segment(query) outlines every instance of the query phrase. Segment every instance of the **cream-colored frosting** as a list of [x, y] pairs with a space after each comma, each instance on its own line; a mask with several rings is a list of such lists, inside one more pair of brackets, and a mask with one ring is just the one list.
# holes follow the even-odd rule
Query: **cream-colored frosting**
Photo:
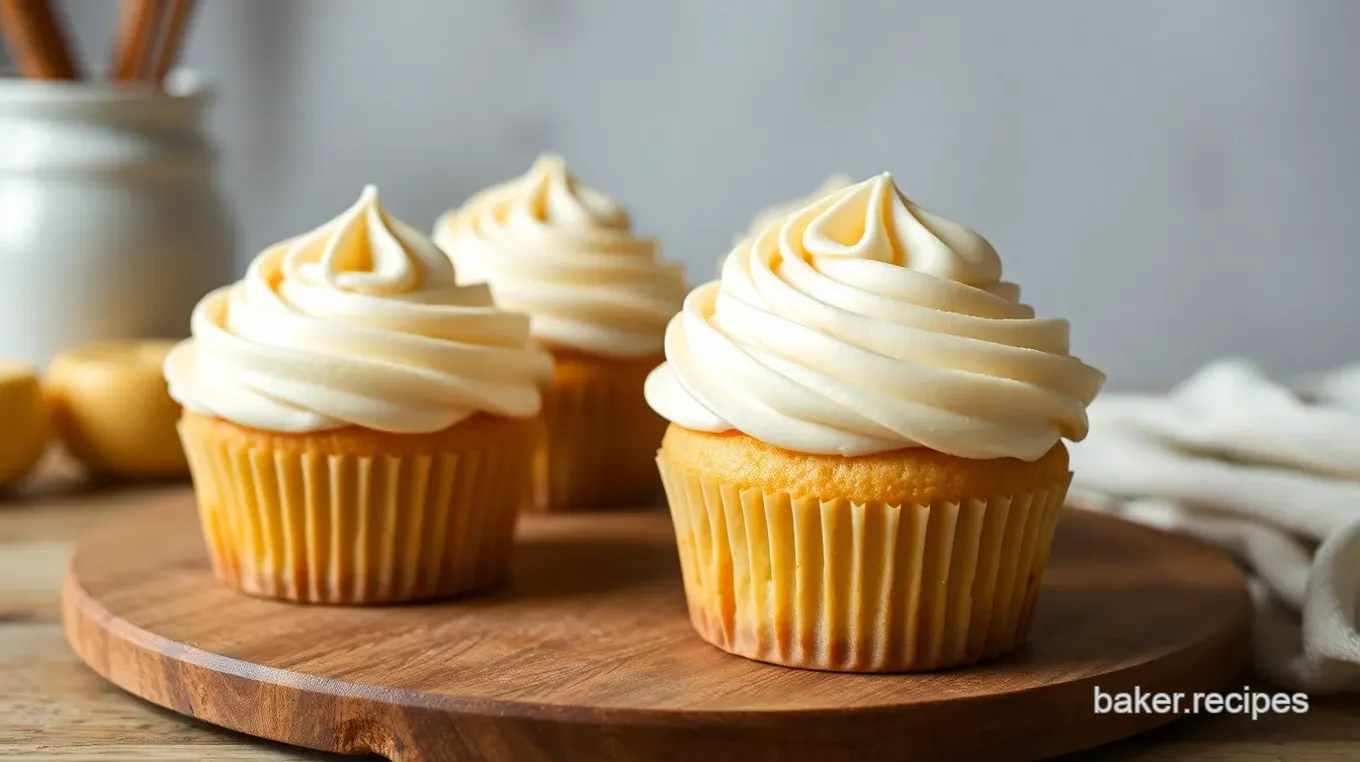
[[388, 214], [370, 185], [350, 209], [314, 231], [268, 248], [251, 263], [242, 282], [209, 293], [197, 306], [191, 318], [192, 338], [175, 347], [164, 364], [171, 395], [188, 409], [261, 430], [277, 432], [311, 432], [353, 426], [394, 433], [422, 433], [442, 430], [478, 412], [513, 418], [532, 417], [541, 410], [540, 386], [552, 376], [551, 357], [529, 346], [528, 317], [496, 307], [485, 285], [458, 285], [453, 264], [429, 239]]
[[1038, 460], [1062, 437], [1078, 442], [1088, 431], [1086, 408], [1105, 382], [1102, 374], [1069, 355], [1069, 326], [1065, 320], [1036, 318], [1033, 309], [1019, 301], [1019, 288], [1002, 280], [1002, 265], [993, 247], [974, 231], [928, 212], [903, 197], [887, 173], [822, 198], [739, 245], [726, 259], [721, 279], [695, 288], [666, 332], [665, 362], [648, 377], [645, 392], [650, 405], [665, 418], [689, 429], [712, 432], [736, 430], [780, 448], [807, 453], [857, 455], [921, 446], [965, 458]]
[[771, 206], [757, 213], [750, 224], [746, 236], [755, 236], [769, 225], [778, 222], [835, 192], [842, 190], [854, 183], [850, 175], [836, 174], [828, 178], [820, 187], [810, 194], [799, 199]]
[[435, 225], [435, 240], [456, 263], [462, 282], [489, 282], [499, 305], [530, 314], [532, 337], [549, 348], [626, 358], [661, 354], [666, 323], [678, 312], [687, 290], [681, 265], [660, 260], [656, 241], [634, 235], [629, 214], [612, 199], [579, 183], [559, 156], [545, 155], [522, 177], [479, 193], [459, 209], [446, 213]]
[[[850, 186], [854, 182], [849, 175], [835, 174], [828, 178], [817, 190], [802, 198], [770, 206], [759, 212], [752, 220], [746, 232], [734, 237], [733, 245], [739, 247], [745, 239], [759, 234], [765, 227], [778, 222], [829, 195]], [[718, 261], [717, 273], [720, 278], [726, 255]]]

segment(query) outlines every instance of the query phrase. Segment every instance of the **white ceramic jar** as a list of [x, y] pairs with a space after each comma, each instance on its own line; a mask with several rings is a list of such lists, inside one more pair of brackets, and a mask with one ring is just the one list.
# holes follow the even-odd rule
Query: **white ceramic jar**
[[213, 94], [193, 72], [179, 72], [161, 89], [143, 85], [119, 87], [107, 82], [49, 82], [0, 77], [0, 356], [23, 360], [42, 368], [60, 350], [96, 341], [130, 338], [187, 336], [191, 308], [206, 291], [228, 282], [233, 274], [234, 230], [215, 178], [216, 151], [205, 133], [204, 116]]

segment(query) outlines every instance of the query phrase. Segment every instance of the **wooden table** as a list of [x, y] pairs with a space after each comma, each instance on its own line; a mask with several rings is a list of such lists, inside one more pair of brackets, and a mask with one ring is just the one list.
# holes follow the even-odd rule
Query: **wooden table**
[[[56, 760], [298, 760], [349, 759], [269, 743], [192, 720], [131, 697], [95, 675], [72, 655], [61, 632], [59, 587], [70, 554], [82, 534], [105, 521], [116, 521], [150, 500], [187, 488], [183, 484], [114, 486], [96, 489], [72, 480], [59, 465], [48, 469], [51, 475], [17, 498], [0, 498], [0, 758]], [[1360, 699], [1315, 699], [1309, 714], [1266, 715], [1253, 722], [1248, 716], [1224, 715], [1188, 718], [1139, 738], [1067, 759], [1152, 760], [1198, 760], [1204, 762], [1258, 762], [1360, 759]]]

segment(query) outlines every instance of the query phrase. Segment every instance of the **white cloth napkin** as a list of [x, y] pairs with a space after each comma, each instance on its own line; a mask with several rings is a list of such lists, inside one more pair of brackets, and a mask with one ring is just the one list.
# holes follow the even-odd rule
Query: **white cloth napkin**
[[1090, 406], [1091, 431], [1086, 441], [1072, 446], [1072, 502], [1150, 525], [1194, 535], [1227, 551], [1249, 570], [1255, 611], [1253, 657], [1257, 672], [1283, 688], [1318, 693], [1360, 691], [1360, 633], [1357, 629], [1357, 598], [1360, 594], [1360, 364], [1288, 386], [1275, 382], [1247, 361], [1227, 360], [1211, 363], [1164, 397], [1107, 393]]

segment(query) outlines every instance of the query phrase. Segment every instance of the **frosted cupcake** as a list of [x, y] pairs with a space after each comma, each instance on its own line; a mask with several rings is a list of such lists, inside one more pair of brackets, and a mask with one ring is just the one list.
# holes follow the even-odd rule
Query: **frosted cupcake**
[[208, 294], [192, 313], [192, 336], [168, 355], [165, 370], [171, 395], [186, 408], [178, 428], [188, 456], [213, 570], [219, 578], [247, 593], [305, 602], [375, 604], [454, 595], [493, 585], [507, 575], [516, 518], [526, 501], [541, 402], [539, 388], [551, 375], [551, 359], [528, 345], [528, 318], [496, 307], [486, 286], [458, 286], [451, 262], [430, 240], [388, 214], [371, 186], [352, 208], [314, 231], [268, 248], [251, 263], [243, 281]]
[[666, 332], [666, 360], [647, 380], [646, 399], [671, 423], [657, 457], [674, 521], [691, 621], [701, 637], [731, 653], [789, 666], [844, 671], [918, 671], [968, 664], [1015, 650], [1025, 639], [1070, 473], [1063, 438], [1077, 442], [1087, 434], [1086, 407], [1103, 385], [1103, 375], [1069, 355], [1067, 322], [1037, 318], [1003, 276], [997, 253], [979, 234], [908, 202], [886, 174], [832, 194], [769, 226], [729, 254], [720, 280], [695, 288]]
[[554, 355], [555, 377], [544, 398], [545, 443], [537, 465], [538, 504], [547, 510], [568, 511], [640, 505], [654, 499], [661, 492], [652, 458], [666, 425], [645, 403], [641, 390], [647, 373], [661, 361], [666, 322], [678, 311], [687, 290], [680, 265], [661, 261], [655, 240], [634, 235], [628, 213], [614, 201], [580, 183], [557, 156], [543, 156], [524, 177], [480, 193], [459, 209], [445, 214], [436, 225], [435, 241], [452, 257], [464, 282], [489, 282], [499, 305], [531, 315], [532, 338]]

